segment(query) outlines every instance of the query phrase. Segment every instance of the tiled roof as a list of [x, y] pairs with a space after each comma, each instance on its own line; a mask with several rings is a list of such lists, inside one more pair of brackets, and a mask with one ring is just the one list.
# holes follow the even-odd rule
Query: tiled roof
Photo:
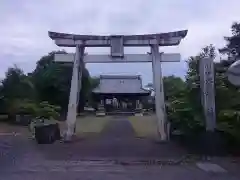
[[141, 79], [141, 76], [139, 75], [100, 75], [100, 79]]
[[138, 93], [142, 94], [143, 93], [150, 94], [150, 92], [148, 90], [141, 88], [137, 90], [130, 89], [126, 90], [119, 87], [114, 90], [110, 89], [104, 90], [98, 87], [96, 88], [91, 92], [96, 93], [111, 94], [125, 94], [123, 93], [130, 94], [140, 94]]
[[101, 75], [100, 78], [100, 83], [98, 87], [93, 90], [93, 93], [112, 94], [150, 94], [150, 91], [147, 90], [142, 88], [142, 80], [140, 75]]

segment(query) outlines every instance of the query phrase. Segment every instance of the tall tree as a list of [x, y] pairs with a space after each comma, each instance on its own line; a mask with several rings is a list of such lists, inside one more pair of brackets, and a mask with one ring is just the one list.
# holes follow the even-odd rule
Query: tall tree
[[[216, 102], [218, 112], [225, 109], [232, 109], [239, 110], [240, 108], [240, 98], [239, 89], [230, 84], [227, 79], [225, 73], [229, 66], [238, 59], [240, 58], [240, 23], [236, 22], [234, 22], [231, 27], [231, 29], [232, 35], [228, 37], [224, 37], [225, 41], [226, 41], [226, 45], [224, 48], [220, 49], [219, 48], [219, 52], [225, 55], [226, 53], [227, 57], [228, 58], [223, 59], [219, 62], [215, 63], [216, 71], [216, 94], [217, 100], [216, 98], [217, 104]], [[228, 100], [231, 99], [231, 101]]]
[[57, 53], [66, 53], [62, 51], [57, 51], [59, 52], [51, 52], [47, 55], [42, 57], [37, 63], [36, 69], [35, 69], [31, 75], [37, 91], [38, 99], [40, 101], [47, 101], [52, 104], [59, 105], [61, 106], [63, 110], [67, 108], [68, 102], [69, 91], [70, 87], [71, 77], [72, 72], [71, 66], [66, 66], [56, 63], [54, 63], [54, 54]]
[[236, 59], [234, 58], [239, 58], [240, 56], [240, 23], [236, 22], [234, 22], [231, 27], [232, 35], [233, 36], [228, 37], [224, 37], [224, 38], [226, 42], [226, 46], [218, 51], [223, 54], [227, 54], [229, 60], [235, 61]]
[[202, 50], [198, 55], [190, 57], [187, 62], [188, 66], [188, 70], [186, 76], [186, 81], [181, 83], [181, 80], [174, 78], [174, 82], [171, 77], [169, 83], [175, 82], [170, 86], [172, 90], [166, 90], [167, 93], [172, 92], [170, 98], [168, 108], [168, 112], [169, 118], [172, 123], [172, 127], [180, 130], [185, 133], [194, 133], [198, 131], [202, 131], [204, 126], [204, 121], [202, 105], [201, 100], [201, 95], [199, 71], [199, 62], [201, 58], [208, 57], [215, 58], [215, 49], [213, 45], [210, 45], [203, 48]]
[[12, 67], [7, 70], [5, 79], [3, 79], [1, 89], [1, 99], [2, 103], [4, 103], [5, 110], [9, 115], [13, 115], [17, 113], [18, 113], [19, 107], [22, 101], [26, 100], [27, 99], [35, 99], [35, 95], [34, 86], [31, 81], [29, 77], [24, 74], [23, 71], [16, 66]]
[[[58, 51], [56, 52], [51, 52], [47, 55], [42, 57], [37, 63], [36, 68], [32, 74], [37, 91], [39, 100], [44, 101], [48, 101], [49, 103], [61, 106], [63, 111], [67, 111], [69, 95], [70, 91], [72, 72], [72, 64], [60, 64], [54, 62], [54, 53], [67, 53], [64, 51]], [[82, 86], [80, 94], [78, 111], [82, 110], [88, 97], [89, 92], [90, 88], [90, 82], [91, 78], [87, 69], [83, 64], [82, 82]]]
[[165, 99], [167, 101], [173, 100], [179, 96], [182, 92], [186, 90], [186, 85], [184, 81], [179, 77], [177, 77], [173, 75], [169, 76], [167, 76], [163, 78], [164, 89]]

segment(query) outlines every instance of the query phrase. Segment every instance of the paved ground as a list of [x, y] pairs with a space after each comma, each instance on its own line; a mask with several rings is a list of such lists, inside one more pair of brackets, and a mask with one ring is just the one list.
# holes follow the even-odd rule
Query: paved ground
[[[107, 124], [100, 135], [92, 135], [87, 138], [79, 139], [74, 143], [70, 144], [66, 144], [58, 142], [52, 145], [37, 145], [33, 140], [26, 138], [26, 134], [22, 130], [20, 135], [4, 134], [0, 134], [0, 179], [16, 180], [21, 179], [53, 180], [56, 179], [60, 180], [67, 179], [120, 179], [159, 179], [170, 180], [174, 179], [193, 180], [203, 179], [208, 180], [212, 179], [221, 180], [231, 180], [240, 179], [239, 167], [239, 161], [233, 162], [228, 159], [215, 159], [210, 162], [215, 163], [224, 168], [224, 171], [215, 173], [200, 169], [194, 161], [174, 164], [164, 163], [166, 159], [171, 160], [176, 160], [186, 154], [186, 151], [174, 144], [160, 144], [151, 139], [142, 139], [136, 138], [131, 125], [127, 120], [120, 118], [116, 118]], [[158, 158], [160, 163], [146, 160], [156, 160]]]
[[114, 160], [137, 159], [171, 159], [169, 158], [179, 159], [186, 155], [186, 151], [182, 148], [172, 143], [160, 144], [155, 139], [143, 138], [136, 138], [135, 134], [130, 122], [126, 119], [120, 118], [115, 118], [109, 122], [102, 131], [101, 134], [91, 134], [87, 137], [82, 138], [78, 138], [75, 142], [70, 144], [56, 143], [53, 145], [46, 145], [36, 146], [36, 151], [41, 152], [47, 159], [56, 160], [67, 160], [96, 159], [109, 159]]
[[234, 180], [238, 180], [239, 176], [236, 174], [229, 171], [213, 173], [202, 170], [194, 164], [180, 165], [175, 166], [171, 165], [159, 166], [145, 166], [141, 165], [135, 166], [117, 165], [106, 163], [90, 163], [68, 162], [55, 162], [54, 163], [50, 162], [42, 163], [31, 167], [25, 168], [12, 169], [7, 171], [0, 171], [0, 180], [19, 180], [21, 179], [30, 180], [34, 179], [39, 180], [80, 180], [100, 179], [106, 180], [110, 180], [114, 179], [119, 180], [125, 179], [142, 180], [156, 179], [171, 180]]

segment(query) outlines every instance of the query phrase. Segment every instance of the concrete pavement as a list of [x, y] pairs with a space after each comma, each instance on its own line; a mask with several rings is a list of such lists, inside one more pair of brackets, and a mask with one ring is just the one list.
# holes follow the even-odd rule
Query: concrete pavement
[[178, 165], [154, 166], [145, 166], [141, 165], [137, 166], [131, 166], [115, 165], [106, 163], [98, 164], [90, 164], [75, 162], [56, 162], [46, 165], [41, 164], [26, 168], [14, 169], [6, 171], [0, 173], [0, 180], [18, 180], [22, 179], [29, 180], [67, 180], [86, 180], [95, 179], [102, 180], [113, 180], [111, 179], [120, 180], [124, 179], [139, 180], [157, 180], [161, 179], [166, 180], [231, 180], [236, 180], [240, 178], [235, 175], [228, 172], [229, 171], [216, 173], [211, 172], [207, 172], [198, 168], [195, 164]]
[[[0, 180], [18, 180], [23, 179], [28, 180], [52, 180], [59, 179], [57, 180], [98, 179], [102, 179], [106, 180], [111, 179], [129, 179], [146, 180], [153, 179], [174, 180], [235, 180], [240, 179], [239, 166], [240, 168], [240, 161], [231, 161], [232, 158], [215, 158], [208, 162], [208, 165], [198, 166], [199, 160], [194, 160], [186, 162], [181, 160], [179, 163], [160, 163], [167, 159], [171, 159], [175, 160], [185, 154], [185, 151], [181, 151], [177, 146], [170, 144], [159, 144], [147, 139], [141, 139], [135, 138], [133, 130], [127, 121], [119, 119], [113, 121], [106, 126], [100, 136], [96, 136], [77, 141], [71, 144], [56, 143], [51, 145], [39, 145], [24, 135], [4, 134], [0, 135]], [[151, 161], [160, 159], [156, 164]]]

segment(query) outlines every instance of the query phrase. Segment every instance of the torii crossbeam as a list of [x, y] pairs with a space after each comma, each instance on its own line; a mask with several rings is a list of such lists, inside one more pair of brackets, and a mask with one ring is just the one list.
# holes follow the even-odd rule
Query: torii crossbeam
[[[49, 37], [54, 40], [56, 45], [68, 47], [76, 47], [76, 54], [55, 54], [55, 62], [67, 62], [73, 63], [73, 72], [72, 76], [68, 110], [67, 119], [67, 129], [65, 139], [69, 140], [73, 134], [76, 121], [78, 98], [78, 94], [81, 88], [81, 72], [82, 74], [81, 68], [84, 63], [100, 63], [125, 62], [123, 63], [132, 62], [152, 62], [153, 72], [153, 77], [155, 92], [155, 101], [159, 135], [162, 141], [168, 140], [168, 132], [165, 108], [162, 75], [161, 66], [161, 62], [173, 62], [180, 61], [180, 54], [167, 54], [159, 53], [159, 46], [174, 46], [179, 45], [181, 41], [187, 34], [187, 30], [156, 34], [134, 35], [113, 35], [107, 36], [85, 35], [67, 34], [65, 33], [49, 32]], [[84, 54], [85, 47], [110, 47], [111, 51], [110, 55], [88, 55]], [[141, 47], [143, 46], [149, 46], [151, 49], [151, 53], [145, 54], [124, 54], [124, 47]]]

